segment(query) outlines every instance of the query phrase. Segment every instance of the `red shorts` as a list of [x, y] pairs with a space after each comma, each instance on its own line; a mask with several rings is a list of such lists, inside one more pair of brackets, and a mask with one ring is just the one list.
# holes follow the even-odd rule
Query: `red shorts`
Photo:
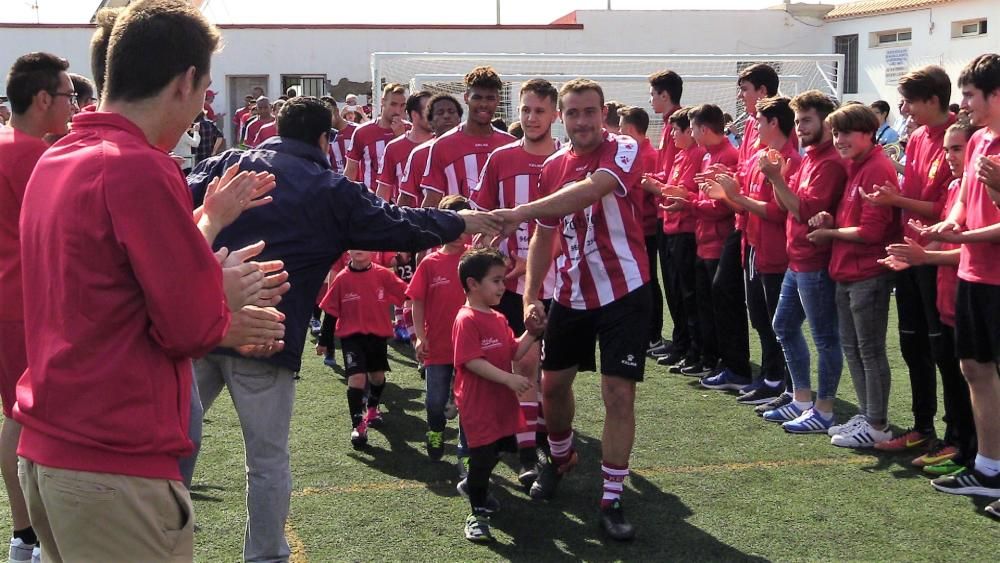
[[0, 321], [0, 395], [4, 417], [12, 418], [12, 410], [16, 400], [16, 385], [27, 366], [24, 331], [24, 323], [20, 321]]

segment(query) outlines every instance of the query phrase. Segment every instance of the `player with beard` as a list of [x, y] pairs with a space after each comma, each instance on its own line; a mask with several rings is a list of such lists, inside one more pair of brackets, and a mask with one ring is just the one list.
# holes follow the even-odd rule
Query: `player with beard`
[[405, 108], [406, 114], [413, 126], [407, 133], [398, 137], [387, 144], [383, 156], [379, 162], [378, 188], [375, 194], [384, 200], [394, 202], [397, 198], [405, 166], [410, 154], [416, 147], [432, 138], [433, 132], [427, 120], [424, 116], [427, 102], [431, 96], [430, 92], [420, 91], [410, 95], [407, 100]]
[[380, 117], [357, 128], [353, 133], [348, 152], [344, 175], [349, 180], [361, 182], [374, 194], [379, 163], [382, 159], [386, 145], [395, 138], [406, 132], [407, 125], [403, 119], [406, 101], [406, 87], [400, 84], [391, 83], [385, 86], [382, 96]]

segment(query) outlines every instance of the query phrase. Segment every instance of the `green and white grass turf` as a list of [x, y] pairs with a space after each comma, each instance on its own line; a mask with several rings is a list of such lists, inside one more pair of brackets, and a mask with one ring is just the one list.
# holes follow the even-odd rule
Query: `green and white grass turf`
[[[588, 372], [577, 378], [576, 444], [581, 464], [561, 485], [554, 501], [532, 502], [516, 484], [516, 474], [507, 463], [499, 465], [491, 483], [504, 508], [493, 520], [494, 545], [471, 545], [461, 534], [469, 503], [457, 495], [454, 460], [455, 422], [450, 423], [445, 461], [431, 463], [424, 452], [425, 422], [422, 385], [412, 360], [398, 348], [390, 348], [391, 373], [384, 396], [385, 428], [369, 432], [369, 448], [358, 453], [350, 445], [344, 380], [308, 348], [298, 386], [291, 436], [293, 491], [287, 533], [293, 552], [291, 561], [531, 561], [614, 560], [935, 561], [997, 561], [1000, 526], [982, 511], [989, 499], [938, 494], [909, 462], [917, 454], [885, 455], [832, 447], [825, 435], [793, 436], [754, 415], [751, 407], [738, 405], [733, 394], [702, 389], [694, 378], [668, 374], [666, 369], [647, 360], [646, 381], [639, 385], [636, 404], [637, 436], [624, 498], [627, 514], [639, 531], [634, 542], [621, 544], [604, 538], [597, 525], [597, 504], [601, 492], [599, 440], [603, 415], [597, 375]], [[196, 512], [195, 559], [207, 562], [240, 561], [245, 518], [243, 445], [233, 405], [224, 392], [206, 418], [204, 440], [193, 491]], [[888, 327], [893, 378], [890, 417], [897, 429], [911, 423], [908, 375], [898, 351], [894, 313]], [[840, 422], [855, 412], [853, 387], [845, 367], [837, 413]], [[3, 530], [9, 527], [9, 512], [3, 510]], [[753, 342], [752, 356], [759, 361], [759, 348]]]

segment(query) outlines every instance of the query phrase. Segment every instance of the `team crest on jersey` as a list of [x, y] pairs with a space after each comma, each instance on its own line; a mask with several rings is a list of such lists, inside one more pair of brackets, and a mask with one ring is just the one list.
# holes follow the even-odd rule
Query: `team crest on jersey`
[[357, 293], [352, 292], [348, 292], [342, 297], [343, 301], [359, 301], [362, 297]]
[[499, 339], [492, 337], [481, 338], [481, 350], [487, 350], [497, 348], [503, 346]]
[[619, 138], [617, 144], [617, 152], [614, 160], [624, 172], [629, 172], [637, 157], [638, 149], [638, 145], [630, 138], [626, 137], [624, 138]]
[[385, 295], [384, 294], [384, 288], [379, 287], [377, 293], [377, 299], [380, 301], [384, 300]]
[[939, 168], [941, 163], [941, 159], [939, 158], [933, 162], [929, 170], [928, 175], [928, 180], [933, 181]]

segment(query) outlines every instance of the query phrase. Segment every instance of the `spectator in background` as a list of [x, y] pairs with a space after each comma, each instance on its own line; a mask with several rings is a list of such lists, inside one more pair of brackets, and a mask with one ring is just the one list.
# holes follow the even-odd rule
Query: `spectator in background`
[[286, 99], [294, 98], [298, 95], [296, 90], [295, 87], [288, 87], [285, 92], [285, 95]]
[[272, 110], [272, 106], [269, 98], [262, 96], [256, 100], [257, 119], [248, 125], [244, 139], [244, 143], [249, 147], [255, 147], [260, 142], [259, 133], [262, 128], [275, 120]]
[[503, 131], [507, 131], [508, 127], [505, 121], [501, 118], [497, 118], [492, 121], [493, 127], [499, 130]]
[[949, 106], [949, 112], [954, 114], [957, 115], [960, 113], [961, 109], [960, 105], [957, 103], [951, 103]]
[[11, 114], [10, 107], [8, 102], [4, 101], [5, 102], [0, 103], [0, 127], [6, 126], [10, 120]]
[[199, 146], [201, 139], [199, 131], [199, 124], [195, 120], [185, 133], [181, 135], [177, 143], [172, 152], [175, 156], [182, 160], [178, 162], [185, 175], [189, 174], [194, 165], [194, 152]]
[[217, 122], [225, 117], [225, 113], [217, 114], [214, 109], [213, 105], [217, 92], [212, 90], [207, 90], [204, 106], [204, 112], [207, 119], [212, 122]]
[[77, 97], [77, 108], [81, 109], [97, 102], [95, 95], [95, 85], [91, 80], [81, 75], [74, 73], [68, 73], [73, 84]]
[[209, 119], [204, 111], [196, 118], [195, 122], [200, 140], [194, 155], [194, 163], [195, 165], [206, 159], [219, 153], [225, 145], [224, 137], [222, 132], [215, 123]]
[[875, 113], [879, 120], [879, 126], [876, 132], [876, 144], [885, 145], [899, 142], [900, 138], [900, 133], [893, 129], [889, 124], [888, 119], [890, 115], [890, 106], [885, 100], [877, 100], [871, 104], [871, 108]]
[[605, 121], [605, 128], [609, 132], [615, 134], [620, 134], [620, 119], [619, 110], [626, 106], [620, 102], [611, 100], [604, 104], [607, 109]]
[[244, 98], [245, 105], [234, 113], [233, 124], [239, 127], [244, 117], [250, 113], [254, 104], [254, 98], [250, 95], [246, 95]]
[[515, 120], [507, 129], [508, 133], [512, 135], [518, 139], [522, 139], [524, 136], [524, 132], [520, 122]]
[[726, 136], [734, 147], [739, 148], [742, 141], [742, 136], [736, 128], [733, 117], [728, 113], [724, 113], [725, 129], [725, 134]]

